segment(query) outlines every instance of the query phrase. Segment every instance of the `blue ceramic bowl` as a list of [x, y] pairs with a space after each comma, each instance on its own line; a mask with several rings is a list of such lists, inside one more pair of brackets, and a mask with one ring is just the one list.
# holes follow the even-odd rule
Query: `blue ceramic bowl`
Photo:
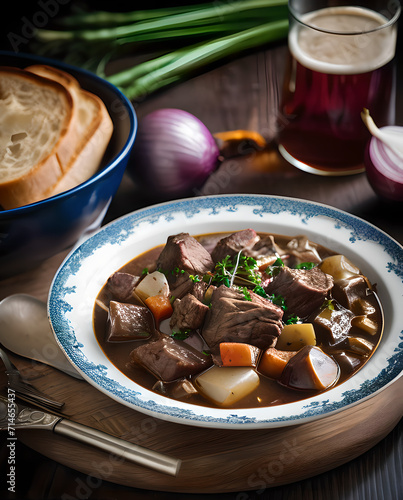
[[106, 105], [114, 125], [114, 131], [102, 164], [97, 173], [85, 182], [74, 188], [53, 197], [28, 205], [10, 210], [0, 211], [0, 279], [31, 269], [48, 258], [72, 246], [87, 232], [100, 226], [111, 201], [117, 190], [122, 179], [137, 131], [137, 117], [129, 100], [114, 86], [90, 72], [53, 60], [28, 54], [17, 54], [0, 50], [0, 65], [4, 66], [24, 67], [34, 64], [46, 64], [58, 67], [72, 74], [80, 83], [82, 87], [99, 96]]

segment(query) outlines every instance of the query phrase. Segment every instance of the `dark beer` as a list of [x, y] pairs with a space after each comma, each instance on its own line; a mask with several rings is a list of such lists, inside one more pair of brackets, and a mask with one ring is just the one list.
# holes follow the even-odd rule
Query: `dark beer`
[[397, 35], [388, 28], [376, 29], [388, 22], [386, 18], [370, 10], [356, 7], [336, 7], [318, 11], [305, 17], [302, 21], [325, 30], [331, 30], [339, 34], [313, 30], [309, 27], [296, 23], [291, 27], [289, 37], [290, 58], [285, 79], [279, 121], [279, 150], [287, 160], [302, 169], [328, 175], [352, 173], [362, 170], [365, 147], [369, 134], [359, 115], [364, 108], [369, 109], [379, 127], [393, 123], [395, 106], [395, 80], [393, 60]]

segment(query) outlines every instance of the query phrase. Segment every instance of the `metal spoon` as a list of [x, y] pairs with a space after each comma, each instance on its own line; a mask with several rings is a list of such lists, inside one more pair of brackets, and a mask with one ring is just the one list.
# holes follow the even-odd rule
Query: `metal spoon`
[[7, 349], [14, 353], [33, 360], [41, 362], [56, 368], [76, 378], [81, 379], [81, 375], [74, 368], [58, 345], [53, 335], [47, 316], [46, 304], [32, 296], [25, 294], [16, 294], [3, 299], [0, 303], [0, 343]]

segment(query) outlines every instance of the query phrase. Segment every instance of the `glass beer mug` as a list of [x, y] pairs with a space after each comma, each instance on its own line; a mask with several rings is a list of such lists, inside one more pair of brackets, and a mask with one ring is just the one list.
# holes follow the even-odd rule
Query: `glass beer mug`
[[342, 175], [358, 173], [364, 170], [363, 161], [365, 146], [370, 134], [361, 120], [362, 108], [367, 108], [379, 127], [393, 124], [395, 113], [395, 74], [394, 59], [396, 46], [397, 24], [401, 8], [397, 0], [384, 1], [358, 0], [353, 5], [339, 0], [289, 0], [290, 23], [288, 42], [290, 56], [283, 85], [283, 91], [278, 123], [278, 144], [280, 153], [288, 162], [305, 171], [322, 175]]

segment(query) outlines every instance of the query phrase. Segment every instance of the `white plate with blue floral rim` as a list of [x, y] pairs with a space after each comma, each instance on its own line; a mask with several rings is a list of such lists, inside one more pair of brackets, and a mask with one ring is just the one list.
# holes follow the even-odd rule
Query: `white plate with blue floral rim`
[[[324, 417], [371, 398], [402, 376], [403, 362], [403, 309], [402, 305], [403, 285], [403, 247], [381, 230], [359, 218], [325, 205], [292, 198], [257, 195], [221, 195], [179, 200], [156, 205], [133, 212], [106, 225], [70, 253], [60, 267], [51, 286], [48, 303], [48, 315], [58, 344], [84, 379], [108, 396], [131, 408], [164, 420], [204, 427], [243, 429], [268, 428], [298, 424]], [[181, 232], [188, 232], [194, 235], [211, 232], [240, 230], [249, 227], [259, 231], [295, 236], [301, 234], [307, 235], [310, 239], [350, 258], [376, 286], [384, 309], [385, 321], [382, 341], [368, 363], [350, 379], [336, 387], [309, 399], [273, 407], [244, 409], [223, 409], [198, 406], [174, 400], [145, 389], [124, 375], [109, 361], [95, 338], [92, 319], [95, 298], [110, 275], [133, 258], [157, 245], [165, 243], [168, 236]]]

